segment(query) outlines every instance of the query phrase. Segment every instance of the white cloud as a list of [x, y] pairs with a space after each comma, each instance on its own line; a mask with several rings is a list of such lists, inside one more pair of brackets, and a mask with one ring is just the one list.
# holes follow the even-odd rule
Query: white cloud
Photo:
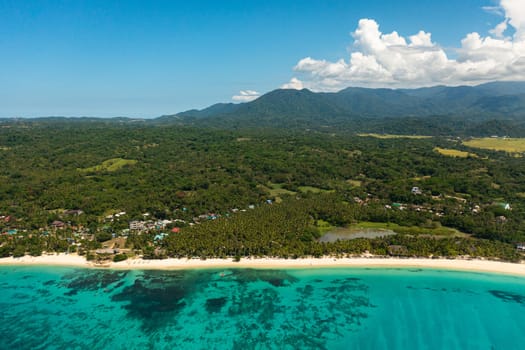
[[260, 93], [256, 91], [252, 90], [241, 90], [238, 95], [236, 95], [232, 96], [232, 100], [236, 102], [248, 102], [252, 101], [256, 99], [260, 96]]
[[[427, 86], [441, 84], [451, 85], [474, 84], [496, 80], [525, 80], [525, 7], [522, 0], [501, 0], [500, 6], [483, 9], [493, 12], [501, 11], [505, 20], [490, 31], [491, 36], [483, 36], [475, 32], [466, 35], [457, 49], [457, 58], [450, 58], [442, 47], [432, 41], [431, 34], [423, 31], [405, 38], [395, 31], [391, 33], [382, 33], [377, 22], [372, 19], [361, 19], [356, 30], [352, 34], [354, 41], [349, 60], [341, 59], [335, 62], [307, 57], [300, 60], [293, 69], [299, 74], [282, 88], [307, 88], [318, 91], [334, 91], [349, 86], [360, 86], [377, 87], [381, 86], [404, 87]], [[514, 35], [509, 34], [510, 27], [514, 29]]]
[[508, 26], [508, 22], [506, 18], [503, 22], [499, 23], [496, 27], [489, 31], [492, 35], [498, 38], [504, 38], [504, 32], [507, 30]]
[[282, 89], [291, 89], [300, 90], [304, 88], [302, 81], [294, 77], [289, 81], [291, 82], [282, 85], [281, 88]]
[[501, 0], [500, 5], [504, 11], [506, 20], [508, 19], [508, 23], [516, 30], [514, 37], [515, 40], [525, 41], [525, 4], [523, 0]]
[[501, 7], [499, 6], [483, 6], [482, 9], [488, 13], [501, 16], [504, 16], [504, 13]]

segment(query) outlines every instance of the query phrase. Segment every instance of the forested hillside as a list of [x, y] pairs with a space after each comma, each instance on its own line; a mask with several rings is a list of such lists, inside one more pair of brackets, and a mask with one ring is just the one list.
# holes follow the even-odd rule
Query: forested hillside
[[317, 93], [307, 90], [274, 90], [249, 103], [237, 104], [217, 104], [199, 111], [193, 110], [159, 118], [156, 123], [182, 122], [226, 128], [266, 127], [282, 127], [298, 129], [313, 128], [320, 128], [337, 130], [342, 128], [356, 132], [394, 132], [401, 127], [405, 128], [403, 133], [422, 133], [436, 135], [478, 136], [489, 135], [498, 135], [525, 136], [525, 84], [521, 82], [498, 82], [474, 86], [465, 86], [451, 87], [442, 86], [414, 89], [390, 89], [348, 88], [335, 93]]

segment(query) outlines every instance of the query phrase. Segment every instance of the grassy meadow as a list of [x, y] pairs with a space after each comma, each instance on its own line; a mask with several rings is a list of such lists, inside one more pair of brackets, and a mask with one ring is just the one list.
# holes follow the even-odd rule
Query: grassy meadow
[[104, 171], [113, 172], [118, 170], [126, 166], [130, 166], [136, 164], [137, 162], [136, 160], [132, 160], [120, 158], [113, 158], [105, 161], [98, 165], [86, 168], [78, 169], [81, 172], [89, 173], [90, 172], [95, 172]]
[[434, 150], [442, 155], [446, 156], [463, 158], [472, 157], [478, 157], [476, 154], [464, 151], [462, 151], [454, 149], [449, 149], [445, 148], [435, 147]]
[[363, 137], [372, 137], [382, 139], [395, 139], [399, 138], [418, 139], [427, 139], [432, 138], [432, 136], [418, 135], [405, 135], [387, 134], [367, 133], [361, 133], [356, 135]]
[[474, 138], [470, 140], [463, 142], [463, 144], [470, 147], [484, 149], [500, 151], [504, 151], [510, 153], [521, 153], [525, 152], [525, 138], [491, 138], [488, 137], [484, 138]]

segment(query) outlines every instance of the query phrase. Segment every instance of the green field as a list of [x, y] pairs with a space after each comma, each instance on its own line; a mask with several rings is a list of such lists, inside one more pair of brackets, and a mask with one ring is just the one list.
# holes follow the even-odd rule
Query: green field
[[473, 157], [478, 157], [476, 154], [464, 151], [457, 150], [453, 149], [448, 149], [437, 147], [436, 146], [433, 150], [441, 154], [446, 156], [462, 158]]
[[354, 187], [361, 187], [362, 185], [362, 181], [358, 180], [349, 179], [345, 181], [350, 185]]
[[[273, 183], [269, 182], [265, 187], [261, 185], [258, 187], [269, 193], [270, 196], [275, 198], [277, 202], [281, 202], [281, 196], [288, 195], [294, 195], [298, 192], [288, 190], [282, 187], [285, 185], [281, 183]], [[315, 194], [324, 193], [329, 193], [336, 192], [333, 190], [327, 190], [316, 187], [310, 186], [299, 186], [298, 191], [302, 193], [306, 193], [310, 192]]]
[[316, 221], [316, 226], [319, 230], [321, 234], [323, 234], [329, 231], [336, 229], [336, 227], [331, 225], [330, 223], [324, 220], [319, 219], [319, 220]]
[[105, 171], [112, 172], [116, 171], [126, 166], [130, 166], [136, 164], [137, 162], [136, 160], [132, 160], [120, 158], [113, 158], [105, 161], [98, 165], [86, 168], [82, 168], [77, 170], [84, 173], [93, 172]]
[[258, 185], [258, 187], [266, 192], [268, 192], [270, 196], [275, 198], [275, 201], [279, 203], [280, 202], [282, 201], [281, 196], [288, 195], [294, 195], [297, 193], [283, 188], [283, 184], [277, 183], [273, 183], [269, 182], [266, 186], [262, 185]]
[[305, 193], [309, 192], [316, 193], [332, 193], [336, 191], [332, 190], [327, 190], [311, 186], [299, 186], [298, 188], [300, 192]]
[[510, 153], [521, 153], [525, 152], [525, 138], [474, 138], [468, 141], [464, 141], [463, 144], [470, 147], [500, 151], [504, 151]]
[[372, 137], [382, 139], [393, 139], [400, 138], [419, 139], [425, 139], [432, 138], [432, 136], [416, 135], [404, 135], [386, 134], [366, 133], [361, 133], [356, 135], [363, 137]]
[[432, 228], [416, 226], [401, 226], [397, 224], [393, 223], [375, 222], [359, 222], [359, 223], [352, 225], [348, 227], [349, 232], [354, 232], [360, 229], [378, 229], [391, 230], [395, 232], [400, 234], [417, 235], [430, 235], [434, 236], [455, 237], [464, 237], [469, 236], [455, 229], [447, 227], [440, 227]]

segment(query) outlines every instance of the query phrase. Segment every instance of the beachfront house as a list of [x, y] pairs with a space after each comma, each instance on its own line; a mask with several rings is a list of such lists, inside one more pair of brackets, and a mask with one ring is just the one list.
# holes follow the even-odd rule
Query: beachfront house
[[413, 193], [411, 194], [417, 195], [421, 195], [422, 193], [421, 189], [418, 187], [412, 187], [411, 192]]
[[132, 230], [136, 230], [134, 231], [140, 230], [144, 230], [145, 228], [145, 223], [142, 221], [131, 221], [129, 224], [129, 229]]
[[161, 241], [167, 236], [169, 235], [166, 233], [160, 233], [154, 236], [154, 241]]
[[119, 253], [119, 249], [106, 248], [103, 248], [95, 250], [96, 254], [117, 254]]
[[512, 209], [509, 203], [498, 203], [499, 206], [506, 210], [510, 210]]
[[56, 220], [52, 222], [51, 226], [55, 229], [63, 229], [65, 227], [65, 223], [61, 221]]
[[64, 215], [79, 216], [83, 214], [84, 213], [83, 210], [77, 209], [74, 209], [70, 210], [66, 210], [62, 213], [64, 213]]

